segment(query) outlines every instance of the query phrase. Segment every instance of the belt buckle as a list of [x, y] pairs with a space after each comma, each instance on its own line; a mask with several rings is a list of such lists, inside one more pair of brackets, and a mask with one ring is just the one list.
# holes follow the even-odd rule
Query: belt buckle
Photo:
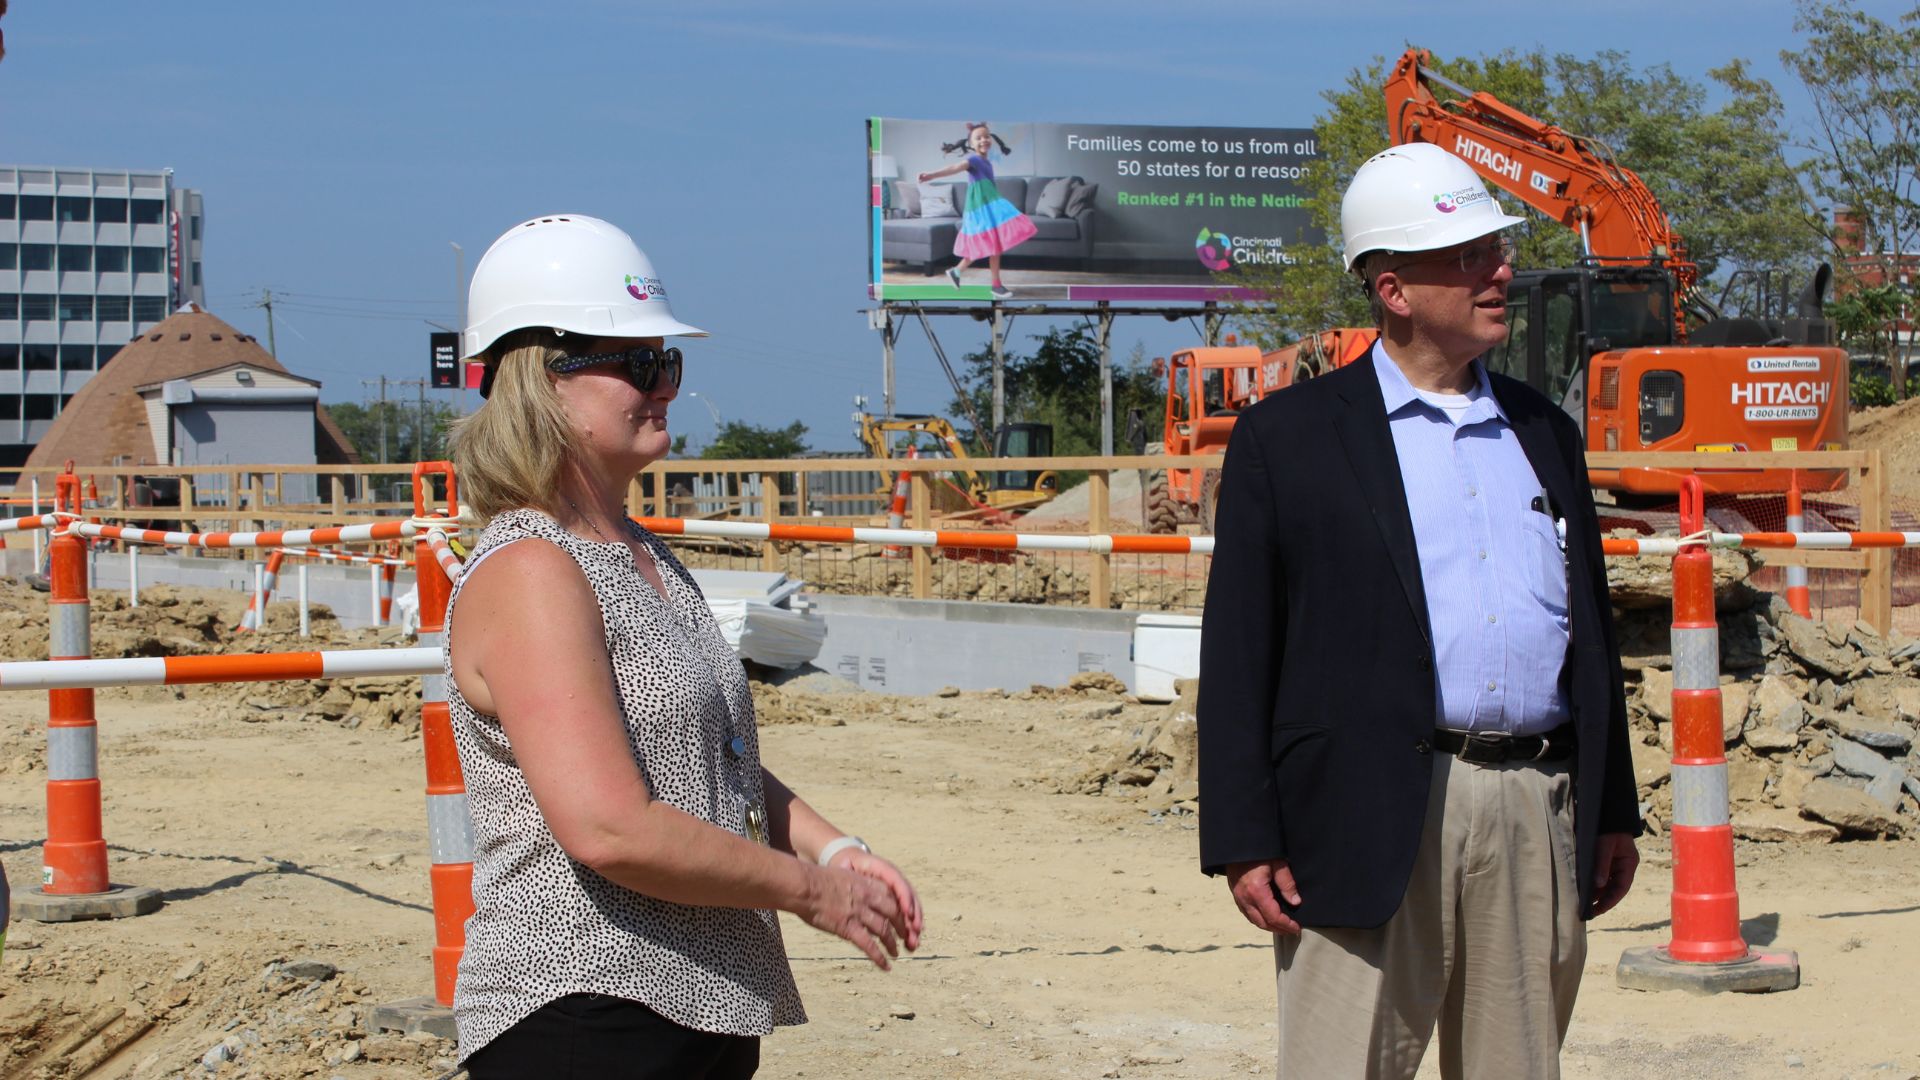
[[1500, 764], [1510, 759], [1512, 748], [1512, 736], [1506, 733], [1474, 731], [1465, 733], [1463, 745], [1458, 755], [1459, 759], [1470, 764]]

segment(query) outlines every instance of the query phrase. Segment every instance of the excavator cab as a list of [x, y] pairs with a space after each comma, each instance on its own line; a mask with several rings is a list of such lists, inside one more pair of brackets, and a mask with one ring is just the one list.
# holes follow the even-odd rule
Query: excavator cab
[[1584, 428], [1586, 417], [1586, 363], [1593, 354], [1618, 350], [1663, 347], [1673, 345], [1672, 282], [1665, 270], [1650, 266], [1607, 267], [1583, 266], [1567, 269], [1517, 271], [1507, 293], [1509, 339], [1486, 357], [1488, 369], [1521, 380], [1555, 401]]
[[[1028, 422], [1003, 424], [996, 432], [994, 454], [997, 458], [1020, 457], [1051, 457], [1053, 452], [1053, 430], [1050, 424]], [[1035, 491], [1043, 478], [1054, 478], [1052, 471], [1044, 473], [1030, 470], [998, 470], [996, 487], [1003, 490]]]

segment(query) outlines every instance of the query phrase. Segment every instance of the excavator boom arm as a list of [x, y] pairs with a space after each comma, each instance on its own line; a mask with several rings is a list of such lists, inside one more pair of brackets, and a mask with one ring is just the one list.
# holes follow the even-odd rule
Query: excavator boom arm
[[[1426, 50], [1410, 49], [1401, 56], [1384, 87], [1389, 128], [1396, 143], [1430, 142], [1458, 155], [1487, 180], [1581, 235], [1584, 254], [1602, 262], [1647, 261], [1661, 263], [1674, 273], [1676, 285], [1675, 319], [1683, 320], [1685, 301], [1697, 278], [1697, 267], [1687, 259], [1684, 241], [1673, 229], [1654, 195], [1633, 171], [1619, 164], [1605, 145], [1534, 118], [1485, 93], [1471, 91], [1430, 70], [1431, 56]], [[1432, 91], [1435, 84], [1460, 96], [1442, 103]]]

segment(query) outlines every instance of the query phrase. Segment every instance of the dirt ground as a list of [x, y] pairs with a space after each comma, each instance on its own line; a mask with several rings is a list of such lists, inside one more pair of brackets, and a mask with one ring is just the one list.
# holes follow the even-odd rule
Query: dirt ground
[[[768, 763], [831, 818], [901, 863], [923, 893], [930, 921], [923, 950], [885, 976], [840, 942], [786, 919], [787, 944], [813, 1022], [765, 1041], [763, 1077], [1207, 1077], [1270, 1074], [1273, 1048], [1271, 946], [1236, 914], [1222, 885], [1197, 873], [1195, 817], [1149, 789], [1109, 785], [1103, 795], [1076, 794], [1075, 777], [1167, 711], [1099, 691], [909, 698], [850, 693], [821, 673], [770, 694], [762, 738]], [[452, 1069], [449, 1044], [368, 1033], [367, 1007], [430, 992], [432, 933], [418, 723], [381, 709], [330, 710], [210, 687], [101, 692], [101, 761], [114, 880], [162, 889], [166, 906], [137, 920], [13, 926], [0, 967], [0, 1077], [440, 1077]], [[1805, 982], [1790, 994], [1705, 998], [1623, 991], [1611, 971], [1622, 948], [1664, 942], [1670, 867], [1664, 842], [1652, 841], [1637, 892], [1592, 929], [1587, 977], [1565, 1060], [1571, 1077], [1920, 1076], [1920, 1042], [1903, 1021], [1920, 949], [1920, 843], [1740, 844], [1740, 882], [1749, 940], [1799, 949]], [[44, 696], [0, 694], [0, 852], [17, 890], [31, 884], [44, 831]]]
[[1883, 451], [1883, 463], [1888, 471], [1891, 492], [1896, 499], [1907, 504], [1920, 504], [1920, 397], [1896, 405], [1855, 411], [1851, 414], [1850, 448], [1860, 450], [1877, 448]]

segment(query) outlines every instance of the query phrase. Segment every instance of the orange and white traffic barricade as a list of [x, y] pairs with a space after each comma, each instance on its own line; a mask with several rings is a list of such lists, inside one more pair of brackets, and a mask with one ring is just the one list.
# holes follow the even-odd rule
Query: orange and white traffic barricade
[[404, 558], [350, 553], [324, 549], [291, 549], [283, 548], [278, 550], [284, 555], [298, 559], [317, 560], [365, 565], [407, 567], [412, 565], [410, 561]]
[[1858, 551], [1920, 547], [1920, 531], [1871, 531], [1723, 533], [1702, 530], [1679, 538], [1607, 538], [1602, 541], [1604, 554], [1608, 556], [1673, 556], [1692, 548]]
[[445, 533], [438, 529], [430, 529], [425, 532], [425, 539], [431, 552], [444, 575], [450, 582], [458, 579], [463, 568], [459, 555], [454, 551]]
[[[1791, 611], [1803, 617], [1811, 618], [1811, 608], [1808, 569], [1805, 565], [1790, 564], [1785, 567], [1785, 597]], [[1788, 533], [1798, 534], [1804, 531], [1805, 527], [1802, 495], [1796, 472], [1787, 492], [1785, 528]]]
[[[910, 488], [910, 474], [905, 470], [900, 470], [897, 474], [888, 517], [888, 527], [893, 530], [903, 529]], [[882, 554], [885, 559], [903, 559], [908, 557], [909, 552], [907, 547], [897, 544], [883, 546]], [[917, 448], [909, 448], [906, 456], [909, 461], [917, 458]]]
[[[1215, 538], [1208, 536], [1106, 534], [1082, 535], [950, 530], [928, 530], [782, 524], [673, 518], [639, 517], [633, 520], [657, 535], [711, 537], [744, 540], [779, 540], [812, 543], [833, 543], [975, 548], [1010, 551], [1088, 552], [1106, 554], [1212, 555]], [[1634, 554], [1626, 550], [1609, 554]]]
[[278, 577], [285, 557], [281, 550], [277, 549], [270, 553], [262, 576], [238, 628], [242, 631], [256, 631], [264, 629], [265, 609], [277, 586]]
[[163, 686], [350, 678], [380, 678], [439, 673], [442, 661], [434, 649], [419, 647], [161, 657], [138, 657], [58, 661], [0, 662], [0, 690], [55, 690], [108, 687]]
[[[369, 1021], [374, 1027], [409, 1031], [424, 1024], [448, 1026], [458, 966], [464, 947], [464, 925], [475, 909], [472, 894], [474, 843], [468, 796], [453, 734], [444, 667], [437, 663], [433, 672], [422, 677], [422, 741], [425, 760], [428, 833], [431, 857], [430, 882], [435, 931], [433, 959], [435, 993], [432, 998], [413, 999], [376, 1006]], [[419, 603], [419, 645], [440, 659], [453, 575], [434, 550], [436, 537], [444, 548], [445, 538], [435, 524], [459, 530], [457, 494], [452, 466], [446, 462], [422, 462], [414, 467], [414, 492], [417, 533], [414, 561]], [[425, 517], [429, 484], [434, 475], [445, 476], [449, 514], [443, 519]]]
[[[14, 911], [22, 917], [47, 922], [134, 916], [158, 910], [161, 895], [152, 888], [112, 885], [109, 875], [98, 762], [98, 729], [92, 688], [49, 689], [47, 826], [39, 888], [24, 890], [14, 898]], [[87, 582], [87, 551], [71, 528], [59, 528], [50, 540], [49, 667], [71, 669], [91, 662], [90, 605]], [[56, 477], [55, 513], [70, 513], [80, 506], [80, 480], [69, 471]]]
[[[1673, 798], [1672, 842], [1671, 941], [1665, 946], [1630, 948], [1623, 953], [1615, 975], [1620, 986], [1637, 989], [1683, 989], [1694, 993], [1753, 992], [1793, 989], [1799, 985], [1798, 955], [1790, 949], [1752, 949], [1741, 935], [1719, 681], [1720, 655], [1710, 553], [1702, 542], [1685, 545], [1673, 558], [1672, 685], [1673, 749], [1671, 783]], [[1704, 487], [1696, 475], [1682, 479], [1681, 500], [1682, 533], [1695, 537], [1704, 534]]]
[[247, 532], [193, 533], [144, 529], [77, 521], [70, 527], [77, 535], [167, 546], [225, 550], [230, 549], [287, 547], [308, 548], [342, 544], [366, 543], [411, 538], [417, 529], [411, 521], [387, 521], [368, 524], [315, 529]]
[[378, 577], [378, 626], [389, 626], [392, 622], [392, 608], [394, 597], [394, 586], [397, 574], [397, 567], [393, 560], [380, 564], [377, 571]]
[[[34, 565], [36, 570], [43, 565], [44, 548], [46, 537], [36, 528], [33, 538]], [[37, 475], [31, 479], [31, 514], [36, 517], [42, 513], [40, 485], [39, 479]]]

